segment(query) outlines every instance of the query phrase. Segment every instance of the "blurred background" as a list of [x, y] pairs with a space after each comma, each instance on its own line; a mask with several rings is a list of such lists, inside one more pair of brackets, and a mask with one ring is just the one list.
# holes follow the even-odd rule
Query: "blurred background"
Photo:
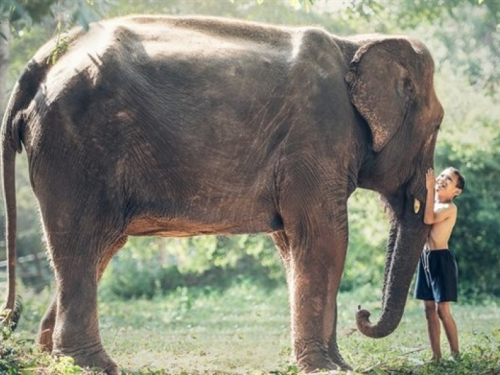
[[[89, 23], [100, 19], [132, 14], [207, 15], [289, 25], [316, 25], [340, 36], [367, 33], [409, 34], [420, 38], [430, 49], [436, 63], [435, 81], [437, 92], [446, 112], [437, 143], [435, 162], [437, 172], [450, 165], [458, 168], [466, 178], [466, 190], [456, 201], [459, 211], [458, 221], [449, 245], [458, 259], [461, 301], [480, 302], [500, 297], [500, 216], [499, 212], [500, 188], [500, 4], [497, 0], [315, 0], [0, 0], [0, 116], [4, 110], [12, 88], [28, 60], [44, 42], [75, 25], [87, 27]], [[206, 236], [186, 239], [168, 238], [130, 238], [125, 248], [114, 257], [101, 282], [100, 295], [119, 299], [148, 298], [165, 295], [179, 288], [194, 287], [223, 290], [237, 283], [253, 284], [268, 289], [285, 286], [284, 270], [272, 240], [267, 235], [244, 235], [229, 237]], [[340, 291], [353, 291], [359, 288], [371, 289], [380, 295], [388, 229], [388, 223], [378, 196], [374, 192], [358, 189], [349, 200], [349, 225], [350, 237], [347, 262]], [[37, 203], [32, 193], [28, 176], [26, 155], [22, 154], [17, 160], [18, 236], [19, 276], [24, 285], [38, 292], [51, 287], [53, 279], [45, 254]], [[0, 294], [4, 295], [6, 271], [4, 236], [0, 231]], [[5, 226], [3, 209], [0, 218], [0, 228]]]

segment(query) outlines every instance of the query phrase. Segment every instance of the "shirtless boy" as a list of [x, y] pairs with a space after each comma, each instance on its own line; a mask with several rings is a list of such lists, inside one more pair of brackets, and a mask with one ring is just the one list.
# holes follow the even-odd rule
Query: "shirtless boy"
[[416, 282], [415, 297], [424, 301], [424, 304], [430, 343], [433, 354], [432, 361], [441, 360], [440, 335], [440, 319], [443, 325], [450, 347], [451, 353], [456, 358], [459, 354], [459, 349], [457, 328], [450, 309], [450, 301], [457, 302], [457, 266], [454, 255], [448, 249], [448, 242], [457, 218], [457, 208], [452, 200], [461, 193], [465, 184], [463, 176], [455, 169], [450, 167], [442, 171], [440, 175], [436, 178], [432, 169], [428, 170], [426, 175], [427, 201], [432, 204], [426, 204], [424, 215], [424, 223], [432, 226], [419, 262]]

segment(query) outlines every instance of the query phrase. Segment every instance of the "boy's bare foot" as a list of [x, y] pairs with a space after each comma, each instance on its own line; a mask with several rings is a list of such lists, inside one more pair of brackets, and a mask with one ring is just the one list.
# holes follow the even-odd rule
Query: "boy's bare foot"
[[433, 355], [429, 362], [430, 363], [439, 363], [441, 360], [441, 356], [435, 355]]
[[452, 352], [451, 355], [452, 355], [452, 359], [456, 361], [459, 361], [461, 358], [460, 352]]

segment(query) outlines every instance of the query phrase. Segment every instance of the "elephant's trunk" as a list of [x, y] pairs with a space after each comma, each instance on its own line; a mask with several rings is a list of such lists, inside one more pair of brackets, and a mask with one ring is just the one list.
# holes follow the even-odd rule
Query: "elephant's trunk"
[[[391, 225], [388, 242], [385, 262], [384, 273], [383, 285], [382, 292], [383, 292], [382, 299], [382, 303], [385, 304], [387, 292], [386, 291], [388, 284], [389, 273], [391, 268], [390, 266], [392, 263], [393, 253], [398, 235], [398, 226], [394, 219], [391, 223]], [[384, 308], [384, 305], [381, 307]]]
[[377, 338], [385, 337], [394, 331], [398, 326], [403, 314], [411, 281], [429, 230], [422, 220], [422, 212], [416, 214], [410, 204], [405, 204], [403, 211], [398, 219], [393, 219], [386, 260], [384, 277], [382, 311], [381, 316], [376, 324], [369, 321], [370, 311], [359, 309], [356, 316], [356, 321], [359, 331], [368, 337]]

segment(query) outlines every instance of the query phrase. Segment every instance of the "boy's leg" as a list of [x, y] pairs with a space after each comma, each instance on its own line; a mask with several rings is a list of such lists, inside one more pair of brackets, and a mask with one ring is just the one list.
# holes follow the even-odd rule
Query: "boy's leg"
[[425, 300], [424, 303], [425, 313], [427, 322], [428, 332], [431, 348], [433, 355], [432, 360], [435, 361], [441, 359], [440, 338], [440, 324], [437, 309], [436, 303], [433, 301]]
[[457, 327], [455, 322], [451, 314], [450, 302], [439, 302], [438, 305], [438, 314], [443, 324], [444, 329], [449, 343], [451, 352], [453, 356], [457, 356], [459, 353], [459, 348]]

